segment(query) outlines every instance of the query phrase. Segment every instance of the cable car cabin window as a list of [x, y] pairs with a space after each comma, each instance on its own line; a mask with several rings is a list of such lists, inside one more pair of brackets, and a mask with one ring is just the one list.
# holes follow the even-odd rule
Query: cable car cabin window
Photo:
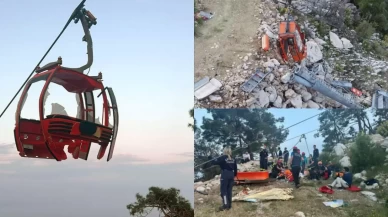
[[37, 80], [36, 82], [32, 83], [30, 87], [29, 86], [28, 91], [25, 95], [21, 105], [21, 109], [20, 118], [25, 119], [36, 120], [40, 120], [39, 115], [39, 101], [40, 95], [46, 81], [44, 80]]
[[67, 92], [65, 88], [62, 86], [51, 82], [48, 87], [46, 92], [46, 96], [44, 102], [44, 117], [47, 117], [49, 115], [62, 115], [70, 117], [79, 118], [81, 117], [81, 107], [79, 98], [77, 96], [78, 94]]
[[[104, 111], [103, 106], [96, 106], [95, 109], [95, 123], [102, 125], [106, 124], [105, 123], [105, 115]], [[103, 99], [103, 95], [98, 95], [101, 93], [100, 89], [99, 91], [94, 93], [94, 101], [96, 105], [103, 105], [104, 101]], [[107, 93], [106, 90], [103, 91], [106, 93]], [[114, 122], [108, 122], [112, 124]], [[112, 127], [110, 124], [109, 127]], [[109, 101], [109, 96], [108, 99]]]

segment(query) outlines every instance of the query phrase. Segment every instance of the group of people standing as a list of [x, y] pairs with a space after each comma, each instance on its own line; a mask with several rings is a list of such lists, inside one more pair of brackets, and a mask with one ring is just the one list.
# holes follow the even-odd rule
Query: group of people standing
[[[278, 151], [278, 163], [272, 167], [272, 174], [276, 175], [285, 170], [288, 171], [290, 166], [294, 183], [297, 189], [300, 187], [299, 174], [307, 168], [309, 169], [311, 179], [318, 179], [326, 174], [330, 176], [333, 170], [330, 163], [327, 167], [322, 165], [322, 162], [318, 161], [319, 155], [319, 151], [314, 144], [313, 155], [310, 155], [308, 159], [303, 151], [301, 154], [300, 151], [296, 146], [294, 146], [290, 155], [286, 147], [282, 152], [279, 146]], [[221, 211], [231, 209], [232, 201], [232, 190], [234, 183], [234, 179], [237, 175], [237, 163], [236, 159], [232, 157], [232, 151], [230, 147], [226, 146], [223, 151], [223, 155], [216, 158], [209, 156], [213, 165], [219, 165], [221, 169], [220, 188], [223, 205], [218, 209]], [[336, 173], [335, 180], [329, 187], [350, 187], [352, 180], [351, 181], [352, 176], [347, 167], [343, 172]], [[268, 160], [269, 154], [265, 144], [260, 153], [260, 167], [266, 171], [268, 168]], [[249, 162], [251, 159], [250, 153], [246, 152], [243, 155], [243, 162]]]

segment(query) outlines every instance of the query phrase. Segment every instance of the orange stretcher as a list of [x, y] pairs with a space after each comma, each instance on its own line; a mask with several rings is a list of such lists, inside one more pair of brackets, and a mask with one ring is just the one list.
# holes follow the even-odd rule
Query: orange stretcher
[[236, 177], [235, 178], [235, 184], [244, 184], [257, 183], [268, 182], [269, 180], [269, 172], [267, 171], [256, 171], [254, 172], [238, 172]]

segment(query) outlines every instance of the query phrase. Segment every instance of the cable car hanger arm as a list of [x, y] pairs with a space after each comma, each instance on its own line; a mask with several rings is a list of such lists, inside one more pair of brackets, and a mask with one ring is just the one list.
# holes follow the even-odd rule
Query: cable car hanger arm
[[[83, 7], [83, 3], [81, 3], [75, 10], [71, 16], [69, 20], [69, 21], [74, 20], [75, 23], [78, 23], [80, 20], [85, 34], [82, 39], [84, 41], [87, 43], [87, 48], [88, 60], [86, 64], [78, 68], [67, 68], [65, 67], [63, 68], [68, 69], [76, 71], [82, 73], [87, 69], [90, 68], [93, 62], [93, 45], [92, 38], [90, 33], [90, 29], [92, 25], [96, 25], [97, 23], [96, 19], [92, 13], [84, 8]], [[35, 71], [37, 73], [41, 73], [41, 72], [55, 68], [57, 65], [61, 65], [62, 63], [62, 59], [60, 56], [57, 61], [49, 63], [42, 67], [38, 67]]]

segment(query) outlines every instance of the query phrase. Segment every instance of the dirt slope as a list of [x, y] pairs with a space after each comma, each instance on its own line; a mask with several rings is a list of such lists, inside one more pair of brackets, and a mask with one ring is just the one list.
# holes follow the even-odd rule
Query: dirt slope
[[254, 38], [251, 38], [256, 35], [257, 27], [260, 23], [258, 17], [260, 9], [257, 5], [262, 4], [261, 0], [210, 0], [202, 0], [201, 2], [206, 6], [206, 10], [215, 13], [215, 16], [204, 25], [201, 26], [200, 31], [201, 36], [195, 38], [195, 81], [205, 76], [213, 76], [217, 75], [222, 78], [226, 76], [227, 70], [233, 68], [233, 64], [238, 64], [247, 53], [254, 53], [256, 49], [254, 49]]
[[[217, 212], [216, 210], [221, 204], [218, 187], [214, 186], [208, 196], [197, 193], [195, 193], [195, 217], [232, 217], [236, 216], [253, 217], [259, 216], [272, 217], [288, 217], [293, 216], [297, 212], [303, 212], [308, 217], [346, 217], [350, 216], [354, 217], [369, 216], [376, 210], [380, 209], [379, 204], [373, 202], [359, 193], [350, 192], [345, 190], [335, 190], [334, 195], [326, 195], [319, 192], [317, 187], [327, 184], [333, 180], [321, 182], [306, 181], [301, 188], [294, 190], [292, 194], [295, 198], [288, 201], [276, 201], [260, 203], [252, 203], [234, 202], [232, 210], [221, 212]], [[252, 189], [256, 189], [258, 188], [264, 191], [275, 187], [288, 188], [293, 186], [289, 183], [277, 181], [265, 186], [253, 185], [248, 187]], [[325, 201], [335, 200], [336, 199], [343, 199], [349, 206], [336, 208], [325, 207], [323, 203]], [[243, 188], [239, 186], [234, 188], [234, 195]]]

